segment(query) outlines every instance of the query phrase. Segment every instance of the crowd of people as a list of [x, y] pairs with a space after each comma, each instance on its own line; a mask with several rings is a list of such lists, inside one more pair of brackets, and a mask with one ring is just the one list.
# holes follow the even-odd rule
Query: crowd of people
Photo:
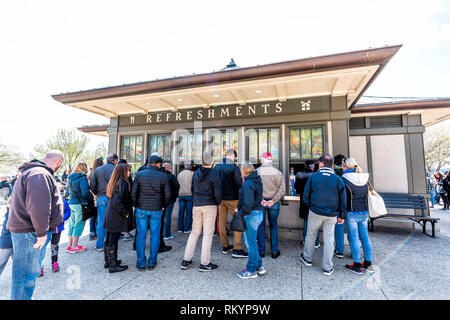
[[430, 195], [431, 208], [434, 208], [435, 204], [440, 204], [441, 198], [443, 203], [443, 208], [439, 209], [445, 211], [450, 209], [450, 171], [446, 171], [444, 175], [437, 171], [432, 175], [429, 173], [427, 173], [427, 186], [429, 197]]
[[[63, 196], [54, 176], [65, 159], [60, 151], [50, 151], [43, 160], [33, 160], [21, 166], [4, 223], [0, 240], [0, 274], [10, 256], [13, 256], [11, 299], [32, 299], [36, 278], [44, 274], [43, 262], [47, 245], [51, 243], [52, 272], [59, 271], [58, 259], [59, 243], [65, 220], [69, 220], [67, 254], [83, 253], [88, 249], [78, 243], [86, 224], [83, 213], [88, 203], [94, 202], [97, 214], [89, 219], [90, 231], [89, 239], [95, 241], [95, 250], [103, 253], [103, 265], [111, 273], [126, 271], [129, 267], [118, 258], [119, 238], [134, 239], [133, 248], [136, 252], [136, 268], [141, 271], [156, 269], [159, 254], [173, 249], [164, 242], [176, 236], [171, 232], [171, 219], [174, 205], [178, 199], [178, 233], [189, 234], [180, 266], [184, 270], [192, 266], [198, 239], [202, 233], [201, 255], [199, 263], [199, 272], [211, 272], [219, 267], [212, 262], [211, 250], [214, 232], [218, 232], [223, 254], [231, 253], [232, 257], [248, 259], [245, 268], [236, 274], [241, 279], [255, 278], [266, 273], [263, 262], [266, 252], [266, 220], [268, 220], [271, 258], [276, 259], [281, 255], [278, 240], [278, 220], [280, 205], [286, 187], [284, 175], [272, 165], [272, 155], [268, 152], [262, 153], [259, 166], [246, 162], [239, 167], [236, 163], [237, 155], [235, 150], [229, 149], [222, 163], [215, 164], [209, 151], [203, 154], [201, 165], [195, 171], [191, 164], [184, 164], [177, 178], [173, 173], [173, 165], [154, 152], [132, 178], [130, 165], [115, 154], [109, 154], [104, 164], [103, 158], [96, 159], [90, 171], [87, 163], [78, 163], [69, 175], [66, 171], [60, 180], [67, 187]], [[368, 234], [368, 191], [373, 189], [369, 181], [369, 174], [362, 172], [355, 159], [325, 154], [316, 161], [306, 160], [305, 169], [296, 174], [295, 189], [301, 198], [299, 216], [303, 221], [303, 250], [299, 259], [307, 266], [311, 266], [314, 250], [320, 246], [320, 229], [323, 230], [323, 255], [322, 268], [325, 275], [334, 273], [333, 257], [344, 258], [344, 224], [346, 224], [353, 263], [345, 266], [349, 271], [360, 274], [372, 267], [372, 247]], [[233, 231], [233, 243], [228, 239], [227, 219], [237, 213], [242, 215], [246, 227], [244, 232]], [[439, 192], [448, 209], [448, 176], [434, 175], [436, 182], [432, 187], [442, 186]], [[150, 232], [150, 247], [146, 256], [146, 240]], [[137, 234], [131, 236], [133, 229]], [[248, 252], [244, 250], [244, 242]]]

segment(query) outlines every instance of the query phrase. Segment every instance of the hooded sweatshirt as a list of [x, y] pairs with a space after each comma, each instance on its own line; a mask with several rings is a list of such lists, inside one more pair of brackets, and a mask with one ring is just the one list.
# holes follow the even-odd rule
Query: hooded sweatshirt
[[212, 168], [204, 167], [200, 167], [194, 174], [191, 188], [193, 199], [193, 206], [217, 206], [222, 200], [222, 190], [221, 183], [217, 175]]
[[242, 211], [244, 215], [248, 215], [254, 210], [262, 210], [263, 208], [261, 204], [262, 200], [263, 192], [263, 187], [261, 177], [259, 176], [257, 171], [252, 171], [245, 179], [243, 186], [239, 190], [239, 198], [238, 209]]
[[43, 162], [38, 160], [33, 160], [30, 162], [26, 163], [19, 167], [19, 171], [23, 174], [17, 179], [12, 196], [7, 227], [12, 233], [26, 233], [35, 232], [38, 237], [42, 237], [49, 231], [54, 231], [63, 220], [64, 207], [59, 189], [53, 177], [53, 170]]
[[343, 173], [342, 178], [346, 187], [347, 203], [347, 212], [363, 212], [368, 211], [367, 197], [368, 191], [368, 185], [369, 173], [358, 173], [354, 170], [347, 170]]

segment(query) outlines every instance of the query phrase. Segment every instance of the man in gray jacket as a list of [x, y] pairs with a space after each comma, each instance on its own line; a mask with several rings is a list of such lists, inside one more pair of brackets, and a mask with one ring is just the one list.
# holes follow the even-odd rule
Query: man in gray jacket
[[280, 251], [278, 248], [278, 219], [280, 208], [280, 200], [285, 194], [285, 180], [283, 174], [278, 170], [272, 166], [272, 155], [268, 152], [264, 152], [261, 157], [261, 166], [256, 170], [262, 179], [263, 189], [263, 200], [262, 202], [264, 218], [258, 228], [258, 248], [261, 258], [265, 256], [266, 245], [265, 240], [266, 219], [266, 215], [269, 221], [270, 237], [272, 258], [276, 259], [280, 255]]
[[106, 208], [108, 203], [108, 199], [106, 195], [107, 186], [111, 177], [113, 171], [118, 161], [118, 156], [113, 153], [107, 156], [107, 163], [95, 169], [92, 175], [90, 182], [90, 188], [94, 194], [98, 196], [97, 205], [97, 224], [96, 228], [97, 234], [96, 251], [101, 252], [104, 250], [104, 243], [106, 231], [103, 227], [104, 220]]
[[36, 279], [40, 273], [41, 265], [45, 255], [46, 247], [51, 238], [52, 231], [63, 221], [63, 212], [64, 208], [59, 189], [53, 175], [59, 168], [63, 161], [63, 154], [57, 150], [48, 152], [43, 161], [35, 160], [24, 164], [18, 169], [22, 174], [16, 182], [12, 196], [7, 227], [11, 232], [11, 236], [14, 254], [13, 258], [11, 300], [31, 300], [34, 291]]

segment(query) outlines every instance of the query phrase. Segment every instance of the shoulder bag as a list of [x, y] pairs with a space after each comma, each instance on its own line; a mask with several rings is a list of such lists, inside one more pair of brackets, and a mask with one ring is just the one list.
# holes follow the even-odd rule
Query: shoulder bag
[[377, 218], [383, 216], [387, 214], [387, 211], [383, 198], [373, 189], [373, 187], [371, 191], [368, 184], [368, 206], [369, 216], [372, 218]]
[[246, 230], [246, 228], [245, 221], [244, 221], [242, 212], [241, 210], [236, 212], [235, 213], [230, 224], [230, 227], [231, 231], [241, 232], [245, 232]]
[[85, 221], [92, 217], [97, 216], [97, 208], [94, 203], [94, 200], [87, 201], [89, 202], [85, 204], [83, 204], [78, 195], [74, 189], [72, 185], [72, 180], [70, 183], [70, 187], [75, 196], [80, 203], [82, 207], [82, 220]]

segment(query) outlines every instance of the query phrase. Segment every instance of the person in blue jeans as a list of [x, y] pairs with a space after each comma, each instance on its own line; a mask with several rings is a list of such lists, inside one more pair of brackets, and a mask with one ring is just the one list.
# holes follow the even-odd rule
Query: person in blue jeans
[[263, 205], [262, 207], [263, 189], [262, 181], [257, 171], [255, 171], [253, 165], [249, 163], [244, 163], [242, 170], [242, 176], [246, 178], [242, 186], [239, 190], [239, 196], [238, 209], [243, 215], [246, 227], [246, 231], [244, 233], [244, 240], [248, 249], [248, 258], [246, 267], [247, 268], [237, 274], [237, 277], [244, 279], [257, 278], [258, 276], [267, 273], [263, 266], [262, 258], [258, 251], [257, 236], [259, 227], [263, 220]]
[[[335, 239], [335, 246], [334, 255], [339, 258], [343, 258], [344, 250], [344, 239], [345, 225], [344, 223], [340, 224], [336, 222], [334, 235]], [[342, 176], [343, 172], [343, 161], [347, 158], [343, 155], [341, 154], [337, 154], [333, 159], [334, 163], [334, 170], [336, 175], [340, 177]]]
[[93, 194], [97, 196], [97, 215], [96, 228], [97, 234], [96, 251], [100, 252], [104, 252], [104, 243], [106, 234], [106, 230], [103, 228], [104, 220], [106, 209], [108, 203], [108, 199], [106, 195], [107, 187], [113, 171], [118, 162], [118, 158], [117, 154], [112, 153], [107, 156], [107, 163], [96, 168], [93, 172], [90, 181], [89, 186], [93, 193]]
[[[362, 274], [362, 269], [369, 269], [372, 263], [372, 246], [368, 234], [368, 220], [369, 218], [367, 200], [369, 185], [369, 173], [362, 173], [361, 169], [353, 158], [346, 158], [343, 163], [343, 173], [342, 178], [346, 187], [347, 201], [347, 214], [345, 219], [347, 226], [350, 246], [353, 259], [353, 263], [345, 266], [348, 270], [357, 274]], [[362, 244], [364, 255], [364, 261], [361, 260], [361, 254], [360, 243]]]
[[0, 275], [1, 275], [9, 259], [13, 254], [13, 249], [10, 231], [6, 228], [8, 217], [9, 208], [7, 208], [6, 214], [4, 219], [2, 228], [0, 236]]
[[161, 164], [159, 156], [154, 155], [149, 157], [147, 166], [137, 173], [131, 191], [131, 196], [133, 204], [136, 208], [136, 224], [137, 228], [136, 243], [137, 262], [136, 265], [137, 269], [143, 271], [146, 266], [146, 259], [145, 252], [147, 231], [150, 229], [150, 249], [148, 261], [148, 269], [151, 270], [155, 268], [157, 264], [157, 256], [160, 246], [160, 239], [161, 223], [163, 212], [163, 208], [167, 207], [171, 198], [171, 190], [168, 175], [159, 170]]

